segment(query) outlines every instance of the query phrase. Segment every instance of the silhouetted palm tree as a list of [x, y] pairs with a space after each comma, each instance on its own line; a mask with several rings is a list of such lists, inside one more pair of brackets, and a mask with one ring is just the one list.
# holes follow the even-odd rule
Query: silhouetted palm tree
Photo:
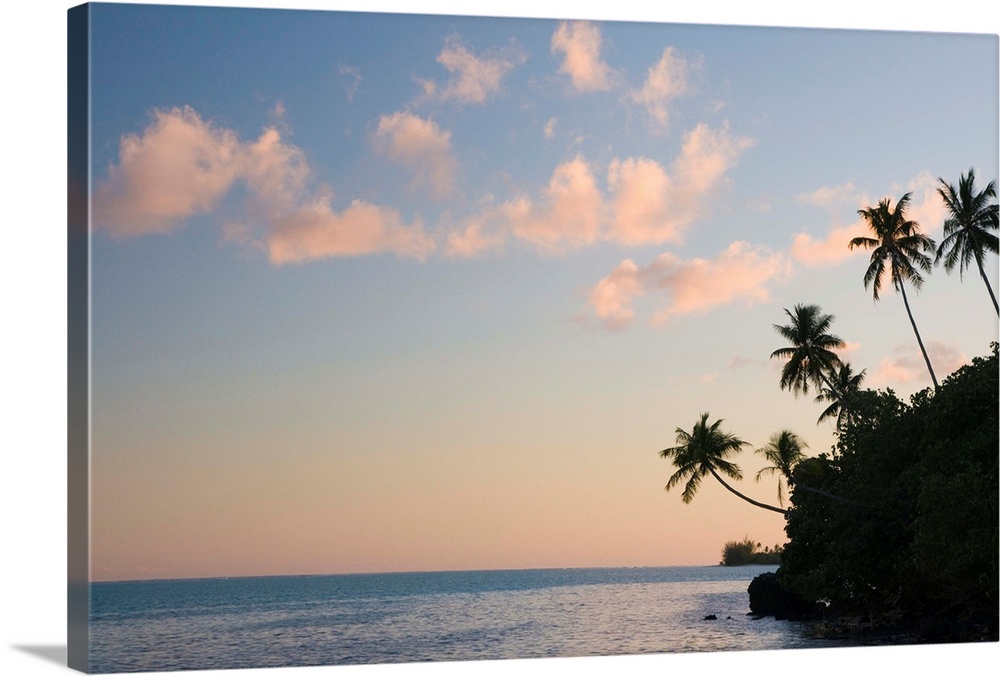
[[793, 482], [792, 474], [794, 467], [805, 457], [802, 450], [808, 446], [794, 433], [787, 429], [772, 435], [767, 445], [754, 451], [762, 455], [772, 464], [759, 470], [756, 476], [758, 482], [764, 474], [779, 474], [778, 481], [778, 494], [779, 504], [783, 506], [783, 483], [790, 488]]
[[992, 180], [983, 191], [974, 193], [974, 170], [970, 168], [969, 173], [960, 177], [958, 190], [940, 178], [938, 191], [947, 206], [950, 216], [944, 223], [944, 238], [941, 242], [934, 261], [937, 265], [943, 258], [945, 267], [949, 272], [958, 264], [961, 276], [974, 258], [997, 312], [1000, 316], [1000, 307], [991, 287], [984, 269], [984, 259], [987, 252], [998, 254], [998, 237], [990, 232], [998, 230], [998, 205], [990, 202], [990, 198], [996, 199], [996, 184]]
[[826, 374], [839, 364], [839, 357], [831, 350], [844, 347], [844, 343], [839, 337], [828, 333], [834, 316], [822, 314], [818, 305], [794, 305], [794, 311], [784, 310], [792, 322], [784, 326], [776, 324], [772, 327], [792, 345], [775, 350], [770, 357], [788, 359], [782, 370], [780, 384], [782, 389], [791, 389], [797, 397], [801, 393], [808, 394], [810, 383], [831, 385]]
[[818, 419], [817, 424], [827, 419], [836, 417], [837, 430], [841, 428], [850, 407], [850, 398], [859, 391], [866, 372], [864, 369], [859, 374], [854, 374], [849, 363], [843, 363], [829, 375], [830, 383], [828, 387], [821, 389], [820, 393], [815, 399], [816, 403], [831, 402]]
[[936, 391], [938, 383], [911, 312], [905, 290], [905, 282], [909, 281], [918, 291], [924, 282], [919, 270], [930, 271], [931, 259], [923, 252], [935, 249], [933, 240], [919, 232], [919, 224], [905, 217], [905, 209], [910, 199], [910, 192], [901, 197], [894, 208], [890, 208], [890, 201], [886, 199], [880, 201], [877, 207], [870, 207], [858, 211], [859, 215], [867, 222], [876, 237], [856, 237], [850, 240], [849, 249], [859, 247], [872, 250], [869, 266], [864, 277], [865, 288], [872, 287], [874, 301], [879, 300], [879, 292], [887, 268], [894, 287], [902, 294], [905, 307], [922, 354]]
[[659, 452], [660, 457], [672, 460], [677, 470], [670, 478], [665, 487], [668, 491], [681, 482], [686, 482], [682, 496], [683, 502], [690, 503], [696, 492], [702, 479], [709, 474], [713, 476], [728, 490], [744, 500], [756, 506], [783, 514], [787, 514], [786, 510], [758, 502], [737, 491], [726, 483], [719, 474], [719, 471], [734, 479], [742, 479], [742, 475], [738, 466], [725, 459], [728, 455], [739, 452], [748, 442], [720, 430], [721, 419], [710, 425], [707, 422], [709, 413], [703, 413], [690, 433], [680, 428], [676, 429], [677, 446], [665, 449]]

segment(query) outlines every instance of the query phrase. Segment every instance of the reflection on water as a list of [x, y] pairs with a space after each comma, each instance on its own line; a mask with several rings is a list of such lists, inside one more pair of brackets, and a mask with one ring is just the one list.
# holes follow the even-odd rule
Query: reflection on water
[[715, 568], [593, 569], [587, 572], [517, 571], [469, 574], [441, 573], [432, 578], [369, 576], [326, 576], [310, 578], [259, 578], [224, 584], [220, 581], [185, 581], [94, 585], [95, 612], [92, 623], [92, 669], [97, 672], [285, 666], [606, 655], [731, 650], [787, 649], [813, 645], [797, 624], [748, 617], [747, 585], [754, 575], [774, 567]]

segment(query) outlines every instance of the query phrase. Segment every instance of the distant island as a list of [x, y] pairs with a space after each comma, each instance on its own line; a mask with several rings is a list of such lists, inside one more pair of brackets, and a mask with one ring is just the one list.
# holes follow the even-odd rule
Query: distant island
[[753, 541], [746, 535], [742, 541], [728, 541], [724, 546], [720, 565], [725, 566], [760, 565], [780, 565], [783, 546], [765, 547], [760, 543]]

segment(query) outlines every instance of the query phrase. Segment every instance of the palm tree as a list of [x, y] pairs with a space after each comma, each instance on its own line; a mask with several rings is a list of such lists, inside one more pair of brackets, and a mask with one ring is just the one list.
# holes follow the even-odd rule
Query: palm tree
[[770, 357], [788, 359], [782, 370], [780, 384], [782, 390], [791, 389], [797, 397], [801, 393], [808, 394], [810, 382], [831, 386], [826, 374], [839, 364], [839, 358], [832, 350], [844, 347], [844, 343], [839, 337], [828, 333], [834, 319], [833, 315], [822, 314], [818, 306], [797, 304], [792, 311], [783, 309], [791, 321], [788, 325], [773, 325], [774, 329], [792, 345], [775, 350]]
[[795, 433], [786, 429], [772, 435], [767, 445], [754, 451], [763, 455], [771, 464], [758, 471], [756, 478], [757, 482], [766, 474], [779, 474], [778, 481], [778, 496], [779, 504], [783, 505], [784, 496], [783, 489], [783, 483], [789, 487], [793, 484], [792, 473], [794, 468], [804, 457], [803, 449], [808, 447]]
[[790, 489], [801, 490], [822, 496], [838, 502], [856, 507], [864, 507], [859, 503], [839, 496], [795, 481], [794, 476], [798, 467], [805, 461], [811, 460], [804, 455], [803, 450], [808, 447], [796, 434], [788, 430], [783, 430], [772, 435], [768, 445], [755, 451], [763, 455], [773, 465], [762, 468], [756, 475], [758, 482], [764, 474], [779, 473], [778, 492], [779, 504], [783, 504], [782, 489], [782, 479]]
[[825, 409], [818, 419], [817, 424], [827, 419], [836, 417], [836, 427], [840, 429], [849, 410], [849, 400], [860, 390], [861, 384], [865, 377], [866, 371], [854, 374], [849, 363], [841, 363], [841, 365], [830, 374], [830, 386], [822, 389], [815, 399], [816, 403], [830, 402], [829, 406]]
[[726, 483], [719, 474], [719, 471], [734, 479], [742, 479], [742, 475], [738, 466], [728, 461], [726, 457], [732, 453], [737, 453], [749, 443], [720, 429], [721, 419], [710, 425], [707, 422], [709, 413], [703, 413], [690, 433], [680, 428], [676, 429], [677, 446], [665, 449], [659, 452], [660, 457], [672, 460], [677, 470], [670, 478], [665, 487], [668, 491], [681, 482], [686, 482], [682, 495], [683, 503], [690, 503], [694, 496], [703, 478], [709, 474], [716, 478], [726, 489], [755, 506], [787, 515], [786, 510], [758, 502], [737, 491]]
[[858, 211], [859, 215], [867, 222], [876, 237], [856, 237], [850, 240], [849, 248], [861, 247], [872, 250], [869, 266], [864, 277], [865, 288], [872, 287], [874, 300], [878, 302], [880, 289], [887, 268], [894, 287], [902, 294], [905, 308], [936, 391], [938, 383], [912, 314], [905, 291], [905, 282], [909, 281], [918, 291], [924, 282], [919, 270], [930, 271], [930, 258], [923, 252], [935, 249], [933, 240], [919, 232], [919, 224], [905, 217], [905, 209], [910, 199], [910, 193], [906, 193], [899, 200], [894, 208], [890, 208], [890, 202], [887, 198], [880, 201], [877, 207], [870, 207]]
[[989, 198], [997, 199], [995, 182], [991, 181], [983, 191], [974, 193], [974, 170], [970, 168], [969, 173], [960, 177], [958, 190], [940, 178], [938, 192], [944, 201], [951, 216], [944, 223], [944, 237], [937, 251], [934, 263], [938, 264], [943, 258], [946, 270], [950, 272], [958, 263], [961, 276], [974, 258], [999, 316], [1000, 308], [984, 269], [985, 252], [998, 253], [998, 237], [989, 230], [998, 231], [998, 204], [989, 204]]

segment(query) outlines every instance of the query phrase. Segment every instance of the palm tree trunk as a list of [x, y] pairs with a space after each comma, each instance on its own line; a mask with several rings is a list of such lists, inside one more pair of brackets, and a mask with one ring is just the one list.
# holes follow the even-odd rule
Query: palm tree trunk
[[905, 293], [905, 285], [901, 280], [898, 286], [902, 294], [905, 307], [919, 346], [932, 380], [936, 392], [939, 386], [926, 351], [911, 312], [907, 297]]
[[993, 303], [999, 317], [1000, 315], [1000, 306], [998, 303], [984, 270], [983, 264], [981, 260], [977, 259], [977, 261], [982, 278], [988, 290]]
[[713, 476], [728, 490], [744, 500], [758, 507], [783, 514], [787, 516], [789, 511], [758, 502], [742, 494], [727, 484], [716, 472], [713, 468], [709, 467], [709, 469]]

